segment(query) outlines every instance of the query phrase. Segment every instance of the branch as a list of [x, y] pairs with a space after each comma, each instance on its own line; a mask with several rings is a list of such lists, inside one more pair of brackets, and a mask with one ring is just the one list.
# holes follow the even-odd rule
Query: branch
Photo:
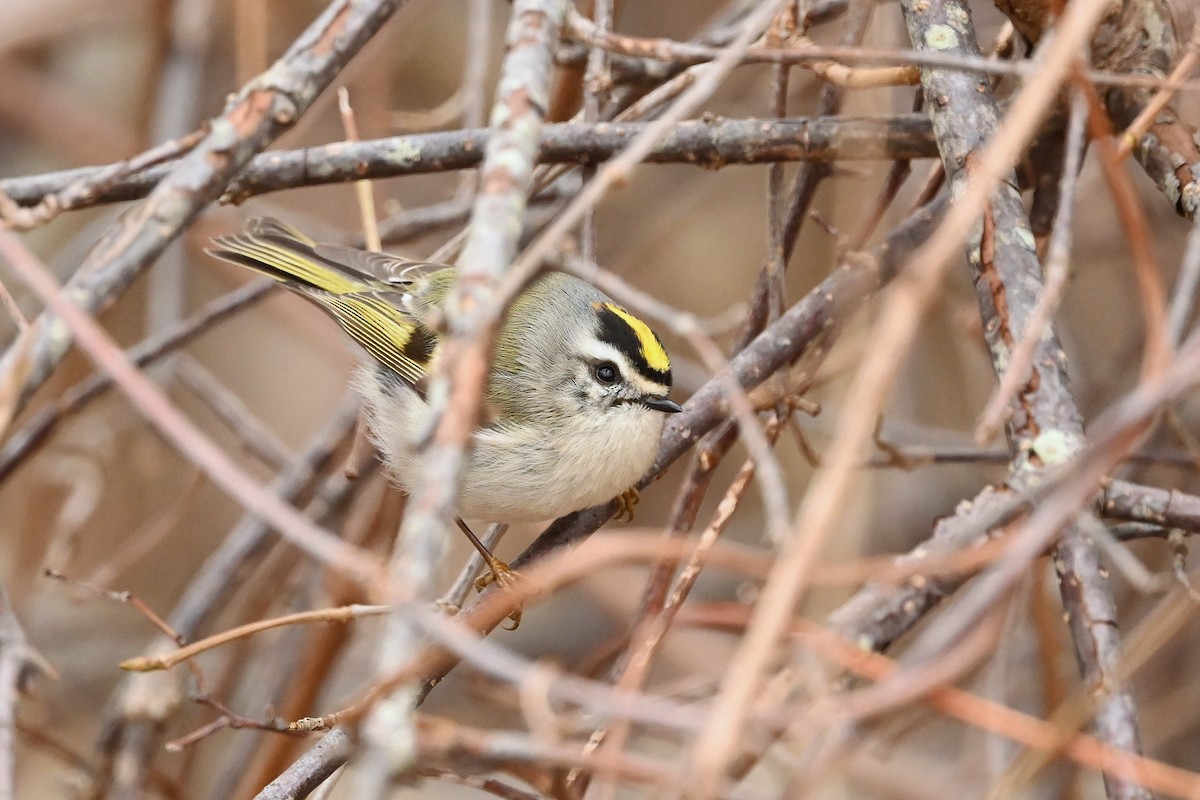
[[[1100, 69], [1163, 78], [1181, 58], [1184, 38], [1191, 32], [1186, 15], [1173, 15], [1170, 0], [1131, 0], [1117, 4], [1097, 29], [1090, 45], [1092, 65]], [[1182, 119], [1174, 106], [1168, 103], [1155, 117], [1150, 129], [1138, 138], [1133, 153], [1146, 173], [1182, 217], [1194, 218], [1200, 206], [1200, 144], [1196, 142], [1197, 129]], [[1038, 42], [1043, 35], [1055, 4], [1042, 0], [997, 0], [996, 4], [1030, 42]], [[1112, 86], [1104, 92], [1105, 105], [1116, 126], [1128, 127], [1150, 104], [1154, 91], [1146, 87]]]
[[[1018, 342], [1030, 335], [1035, 337], [1028, 378], [1010, 402], [1009, 443], [1013, 460], [1008, 485], [1018, 491], [1043, 481], [1043, 473], [1078, 452], [1084, 446], [1082, 420], [1070, 388], [1065, 356], [1050, 321], [1041, 330], [1030, 332], [1031, 323], [1039, 322], [1037, 308], [1046, 291], [1032, 232], [1014, 174], [1010, 173], [999, 182], [984, 212], [983, 224], [968, 237], [967, 256], [973, 271], [985, 335], [998, 380], [1011, 365], [1010, 355]], [[1097, 695], [1097, 736], [1115, 747], [1141, 753], [1137, 721], [1132, 701], [1115, 674], [1120, 652], [1115, 603], [1095, 544], [1077, 527], [1071, 526], [1063, 532], [1054, 557], [1062, 599], [1082, 671]], [[970, 75], [944, 70], [923, 70], [922, 86], [941, 150], [944, 167], [956, 196], [964, 191], [972, 162], [999, 130], [999, 112], [989, 86]], [[936, 2], [905, 0], [902, 5], [913, 48], [978, 54], [968, 7], [956, 0]], [[1106, 787], [1111, 798], [1149, 796], [1139, 786], [1106, 776]]]
[[[797, 117], [774, 120], [742, 119], [705, 119], [680, 122], [645, 158], [646, 163], [685, 163], [711, 169], [728, 165], [799, 161], [869, 160], [930, 158], [937, 154], [928, 120], [920, 114], [885, 117]], [[226, 199], [237, 204], [257, 195], [292, 188], [477, 168], [490, 141], [487, 129], [470, 129], [339, 143], [293, 150], [276, 151], [253, 158], [226, 191]], [[542, 130], [537, 157], [538, 164], [595, 164], [611, 158], [647, 127], [649, 123], [550, 124]], [[89, 167], [0, 181], [0, 191], [21, 205], [32, 205], [107, 168]], [[176, 166], [174, 162], [137, 171], [98, 187], [77, 208], [138, 199], [147, 195]]]
[[[945, 193], [902, 223], [867, 256], [848, 257], [833, 273], [730, 360], [731, 375], [747, 390], [760, 384], [777, 371], [796, 361], [811, 347], [826, 340], [827, 332], [838, 330], [861, 306], [864, 299], [894, 276], [896, 269], [933, 229], [948, 203]], [[728, 417], [729, 411], [719, 379], [711, 379], [686, 402], [684, 411], [668, 420], [654, 465], [637, 485], [643, 489], [705, 434]], [[332, 730], [317, 747], [291, 766], [257, 797], [261, 800], [298, 796], [287, 793], [297, 787], [312, 786], [313, 775], [329, 775], [350, 756], [350, 737], [343, 727]], [[513, 567], [526, 568], [563, 548], [579, 543], [600, 528], [617, 510], [614, 502], [573, 513], [553, 522], [513, 563]], [[467, 605], [456, 617], [482, 634], [496, 628], [508, 612], [507, 604], [494, 602], [501, 589], [493, 585]], [[424, 658], [422, 697], [458, 663], [454, 656], [444, 653]]]
[[307, 797], [348, 760], [352, 747], [351, 739], [345, 729], [339, 727], [329, 732], [315, 745], [260, 791], [253, 800], [294, 800]]
[[1174, 489], [1161, 489], [1122, 480], [1112, 480], [1104, 489], [1097, 505], [1097, 512], [1108, 517], [1127, 521], [1151, 523], [1165, 527], [1181, 529], [1190, 533], [1200, 533], [1200, 496], [1184, 493]]
[[[224, 114], [208, 122], [208, 134], [156, 185], [144, 204], [130, 211], [99, 240], [67, 286], [73, 302], [88, 313], [98, 313], [142, 273], [204, 208], [221, 194], [229, 180], [257, 153], [294, 124], [345, 65], [402, 4], [404, 0], [335, 1], [309, 27], [272, 68], [244, 87], [230, 102]], [[17, 408], [25, 406], [34, 391], [45, 382], [72, 345], [72, 336], [62, 319], [46, 311], [35, 322], [29, 373], [21, 383]], [[0, 376], [13, 369], [17, 354], [11, 348], [0, 362]]]
[[35, 670], [46, 670], [46, 664], [30, 645], [5, 592], [0, 588], [0, 796], [7, 799], [15, 798], [15, 774], [17, 747], [16, 734], [16, 705], [28, 679]]
[[[194, 639], [239, 587], [256, 562], [264, 556], [275, 539], [270, 526], [259, 517], [247, 514], [229, 532], [222, 543], [195, 572], [168, 618], [168, 625], [185, 640]], [[136, 777], [144, 773], [156, 751], [155, 745], [176, 707], [168, 703], [143, 704], [131, 708], [130, 698], [156, 696], [156, 676], [130, 675], [123, 679], [113, 694], [115, 699], [104, 725], [106, 747], [130, 774], [124, 778], [132, 786], [141, 786]], [[329, 422], [311, 438], [301, 453], [272, 483], [271, 491], [284, 501], [298, 505], [313, 494], [317, 482], [337, 462], [336, 455], [344, 450], [355, 429], [359, 406], [357, 398], [351, 396], [332, 413]], [[350, 492], [364, 484], [342, 481], [340, 497], [334, 499], [333, 507]], [[160, 651], [165, 642], [158, 637], [142, 651], [146, 656]]]
[[[496, 289], [517, 254], [550, 89], [554, 52], [568, 0], [515, 0], [507, 35], [508, 48], [501, 71], [478, 191], [459, 268], [443, 309], [449, 332], [440, 346], [437, 370], [432, 377], [429, 397], [443, 399], [431, 402], [432, 437], [422, 456], [422, 474], [412, 493], [388, 572], [388, 599], [395, 607], [384, 623], [376, 665], [380, 678], [393, 674], [419, 655], [423, 633], [409, 613], [414, 602], [433, 599], [439, 568], [450, 532], [449, 519], [454, 512], [470, 439], [478, 419], [502, 300]], [[417, 756], [417, 734], [414, 712], [420, 684], [412, 681], [395, 688], [377, 702], [362, 725], [366, 797], [388, 797], [394, 775], [410, 768]]]
[[[848, 256], [839, 267], [729, 361], [732, 377], [745, 389], [749, 391], [801, 357], [809, 348], [827, 343], [861, 307], [864, 300], [896, 275], [896, 269], [925, 239], [938, 222], [949, 200], [943, 194], [903, 222], [870, 253]], [[666, 424], [655, 463], [637, 485], [639, 489], [647, 487], [704, 435], [729, 417], [729, 409], [720, 381], [714, 378], [697, 390], [685, 404], [683, 412], [672, 417]], [[522, 568], [563, 547], [574, 545], [591, 535], [616, 512], [614, 502], [573, 513], [553, 522], [512, 564]], [[482, 594], [460, 614], [466, 619], [486, 604], [494, 588]], [[435, 683], [446, 673], [426, 674], [426, 679]]]
[[[1167, 84], [1156, 92], [1145, 88], [1113, 87], [1105, 92], [1104, 99], [1109, 115], [1116, 125], [1125, 127], [1121, 157], [1127, 154], [1130, 147], [1146, 173], [1173, 204], [1176, 212], [1188, 218], [1195, 218], [1200, 202], [1200, 146], [1197, 129], [1183, 120], [1171, 102], [1172, 88]], [[1175, 84], [1188, 78], [1194, 68], [1200, 41], [1200, 27], [1185, 29], [1172, 13], [1168, 0], [1135, 0], [1121, 4], [1119, 15], [1102, 29], [1093, 41], [1093, 61], [1127, 72], [1161, 77], [1173, 68], [1168, 84]]]
[[[126, 358], [136, 366], [143, 367], [155, 363], [166, 355], [182, 347], [226, 318], [265, 297], [278, 284], [266, 279], [250, 283], [210, 302], [179, 323], [152, 336], [125, 351]], [[73, 386], [53, 404], [39, 409], [21, 428], [9, 435], [0, 450], [0, 484], [8, 479], [13, 470], [31, 456], [57, 429], [67, 416], [78, 412], [114, 385], [112, 376], [103, 372], [97, 372]]]
[[378, 565], [375, 559], [314, 524], [294, 507], [266, 490], [171, 403], [163, 391], [135, 366], [95, 319], [81, 310], [48, 270], [13, 232], [0, 227], [0, 254], [27, 285], [43, 300], [98, 367], [109, 374], [137, 411], [157, 428], [176, 449], [199, 467], [223, 490], [247, 509], [265, 518], [292, 543], [311, 556], [345, 571], [357, 579], [368, 583], [377, 575]]

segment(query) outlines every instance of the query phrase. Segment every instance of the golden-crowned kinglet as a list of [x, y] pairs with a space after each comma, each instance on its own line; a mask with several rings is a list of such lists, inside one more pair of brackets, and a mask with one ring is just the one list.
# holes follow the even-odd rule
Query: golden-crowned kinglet
[[[458, 498], [459, 516], [497, 523], [548, 519], [610, 500], [633, 486], [654, 460], [665, 414], [682, 410], [667, 395], [672, 383], [669, 356], [651, 328], [586, 282], [561, 273], [548, 273], [532, 283], [513, 301], [498, 332], [483, 408], [483, 423], [473, 436]], [[439, 335], [424, 322], [446, 300], [455, 269], [347, 247], [319, 244], [277, 220], [251, 220], [244, 234], [217, 238], [210, 254], [268, 275], [324, 309], [373, 359], [360, 367], [354, 381], [365, 401], [370, 431], [390, 473], [406, 490], [415, 486], [424, 464], [415, 442], [427, 431], [430, 409], [425, 396], [426, 380], [438, 355]]]

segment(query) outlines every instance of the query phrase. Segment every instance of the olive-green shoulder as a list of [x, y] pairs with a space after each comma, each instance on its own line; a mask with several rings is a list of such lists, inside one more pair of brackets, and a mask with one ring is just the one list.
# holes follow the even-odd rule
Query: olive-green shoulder
[[441, 307], [445, 301], [454, 282], [457, 270], [452, 267], [444, 267], [424, 273], [415, 277], [407, 292], [418, 309], [426, 311]]

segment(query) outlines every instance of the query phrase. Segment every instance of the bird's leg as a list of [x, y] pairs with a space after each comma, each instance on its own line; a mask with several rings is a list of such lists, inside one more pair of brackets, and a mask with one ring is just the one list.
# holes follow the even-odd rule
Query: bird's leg
[[634, 512], [640, 500], [640, 494], [635, 486], [632, 486], [616, 498], [618, 506], [615, 518], [618, 522], [624, 518], [627, 521], [632, 522], [634, 518]]
[[[475, 582], [476, 589], [482, 591], [485, 587], [494, 582], [507, 591], [512, 591], [517, 582], [518, 574], [504, 562], [494, 556], [491, 552], [470, 529], [461, 518], [455, 516], [455, 521], [460, 529], [467, 537], [483, 558], [490, 572], [479, 577]], [[519, 606], [511, 612], [508, 617], [514, 624], [507, 630], [514, 630], [520, 625], [522, 610]]]

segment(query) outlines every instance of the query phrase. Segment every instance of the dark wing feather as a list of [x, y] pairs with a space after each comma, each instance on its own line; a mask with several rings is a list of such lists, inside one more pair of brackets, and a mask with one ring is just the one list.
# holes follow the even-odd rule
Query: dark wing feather
[[443, 269], [447, 267], [342, 246], [319, 244], [282, 222], [269, 218], [251, 219], [243, 234], [215, 238], [210, 254], [267, 275], [320, 306], [336, 320], [345, 332], [374, 358], [414, 385], [424, 378], [437, 346], [437, 335], [407, 309], [407, 290], [422, 271]]

